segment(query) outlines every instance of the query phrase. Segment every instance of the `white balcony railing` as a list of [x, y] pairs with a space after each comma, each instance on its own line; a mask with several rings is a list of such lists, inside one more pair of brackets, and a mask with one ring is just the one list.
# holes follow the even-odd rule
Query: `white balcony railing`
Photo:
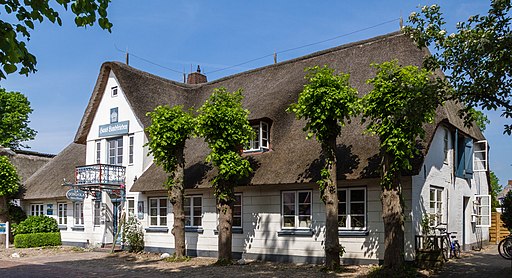
[[99, 186], [104, 185], [123, 185], [125, 182], [126, 167], [116, 165], [100, 164], [95, 164], [93, 165], [79, 166], [75, 168], [75, 185], [97, 185]]

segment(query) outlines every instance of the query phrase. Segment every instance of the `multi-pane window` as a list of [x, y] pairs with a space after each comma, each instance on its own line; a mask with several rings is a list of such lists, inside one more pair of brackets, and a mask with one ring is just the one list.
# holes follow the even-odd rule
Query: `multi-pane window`
[[31, 215], [34, 216], [43, 215], [44, 213], [44, 205], [42, 204], [32, 204], [31, 207]]
[[67, 225], [67, 204], [65, 203], [58, 203], [58, 224], [61, 225]]
[[129, 197], [127, 200], [128, 206], [128, 216], [135, 216], [135, 201], [133, 197]]
[[129, 164], [133, 164], [134, 156], [134, 136], [132, 135], [130, 136], [129, 137]]
[[491, 225], [491, 196], [489, 195], [475, 195], [474, 206], [474, 211], [475, 209], [477, 219], [476, 220], [476, 227], [490, 227]]
[[445, 128], [444, 131], [443, 143], [444, 157], [444, 163], [448, 163], [449, 159], [449, 138], [450, 134], [448, 129]]
[[202, 197], [200, 196], [187, 196], [184, 200], [185, 223], [185, 226], [197, 227], [201, 227], [202, 225]]
[[312, 191], [308, 190], [302, 191], [282, 191], [282, 228], [309, 228], [311, 224], [312, 199], [311, 197]]
[[94, 226], [99, 226], [101, 223], [101, 201], [95, 201], [94, 204], [94, 218], [93, 222]]
[[116, 97], [118, 94], [118, 88], [119, 87], [115, 86], [111, 88], [111, 95], [112, 97]]
[[429, 207], [429, 222], [430, 226], [436, 226], [441, 224], [443, 219], [443, 189], [441, 188], [436, 187], [432, 187], [430, 188]]
[[75, 202], [74, 205], [73, 215], [74, 219], [74, 224], [79, 226], [84, 225], [83, 208], [83, 202]]
[[473, 162], [473, 168], [474, 172], [484, 172], [488, 170], [488, 145], [487, 140], [482, 140], [484, 141], [479, 141], [475, 143], [474, 155]]
[[149, 198], [149, 214], [150, 226], [167, 226], [168, 199], [165, 197], [161, 197], [159, 198]]
[[269, 127], [268, 123], [261, 121], [258, 124], [252, 125], [252, 127], [255, 133], [254, 137], [252, 137], [245, 151], [259, 151], [264, 150], [269, 148]]
[[364, 230], [366, 227], [366, 188], [345, 188], [343, 189], [338, 189], [338, 225], [340, 229], [345, 230]]
[[99, 140], [95, 142], [96, 148], [95, 152], [96, 154], [96, 164], [100, 164], [101, 160], [101, 140], [100, 142]]
[[108, 140], [108, 163], [112, 165], [122, 165], [123, 161], [123, 139], [124, 138], [121, 137], [117, 138]]
[[235, 201], [233, 207], [233, 227], [241, 228], [242, 226], [242, 194], [235, 194]]

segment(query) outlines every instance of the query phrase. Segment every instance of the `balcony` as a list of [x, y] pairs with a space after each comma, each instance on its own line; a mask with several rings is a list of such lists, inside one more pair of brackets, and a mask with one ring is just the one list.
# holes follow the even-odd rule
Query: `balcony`
[[122, 166], [115, 165], [101, 164], [95, 164], [93, 165], [79, 166], [75, 168], [75, 184], [84, 187], [95, 187], [111, 189], [118, 189], [125, 184], [125, 178], [126, 168]]

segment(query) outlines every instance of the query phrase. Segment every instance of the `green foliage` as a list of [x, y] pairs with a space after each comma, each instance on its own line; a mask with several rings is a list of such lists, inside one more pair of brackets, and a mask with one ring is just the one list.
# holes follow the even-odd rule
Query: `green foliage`
[[143, 251], [145, 246], [144, 241], [144, 235], [141, 222], [137, 218], [133, 216], [129, 216], [126, 222], [123, 226], [123, 242], [127, 243], [128, 251], [131, 252], [138, 253]]
[[491, 196], [491, 205], [492, 211], [496, 211], [496, 208], [500, 206], [499, 202], [497, 198], [498, 194], [502, 191], [502, 187], [499, 183], [499, 179], [493, 171], [490, 171], [490, 180], [491, 190], [490, 194]]
[[220, 185], [221, 181], [230, 182], [234, 182], [249, 175], [252, 170], [248, 161], [242, 158], [241, 154], [243, 146], [247, 145], [254, 132], [248, 120], [249, 110], [242, 108], [242, 103], [243, 97], [241, 89], [231, 93], [222, 88], [216, 88], [210, 97], [198, 111], [196, 131], [199, 136], [204, 137], [211, 151], [206, 160], [218, 168], [218, 174], [213, 180], [214, 193], [218, 200], [230, 201], [233, 196], [232, 186], [226, 188]]
[[381, 150], [392, 157], [392, 161], [381, 182], [383, 186], [389, 188], [395, 175], [402, 171], [411, 169], [410, 159], [414, 157], [419, 151], [416, 144], [416, 139], [424, 137], [425, 132], [422, 124], [433, 122], [437, 106], [441, 104], [441, 100], [446, 87], [440, 79], [434, 79], [430, 71], [412, 66], [401, 67], [396, 61], [373, 65], [378, 71], [376, 76], [367, 82], [373, 85], [373, 90], [363, 97], [363, 122], [368, 122], [366, 130], [379, 136]]
[[58, 246], [62, 244], [61, 240], [61, 236], [60, 232], [49, 232], [45, 233], [39, 233], [23, 234], [19, 234], [15, 235], [14, 240], [14, 244], [16, 248], [28, 248], [32, 247], [53, 246]]
[[0, 156], [0, 197], [4, 196], [8, 197], [13, 195], [17, 193], [19, 189], [19, 177], [17, 174], [16, 168], [10, 163], [9, 159], [5, 156]]
[[409, 264], [405, 264], [399, 268], [387, 268], [380, 266], [373, 267], [367, 275], [367, 277], [372, 278], [410, 278], [421, 277], [425, 276], [418, 272], [418, 269]]
[[508, 191], [503, 201], [502, 207], [503, 211], [501, 215], [501, 218], [504, 224], [509, 230], [511, 233], [512, 231], [512, 191]]
[[490, 124], [490, 121], [486, 115], [481, 111], [477, 110], [473, 108], [469, 108], [468, 112], [471, 116], [471, 122], [475, 122], [478, 128], [483, 132], [485, 131], [488, 124]]
[[[97, 22], [100, 27], [110, 31], [112, 26], [107, 17], [107, 10], [110, 0], [58, 0], [52, 1], [48, 0], [32, 1], [6, 0], [1, 2], [1, 6], [5, 9], [5, 13], [0, 21], [0, 61], [3, 71], [0, 68], [0, 80], [6, 78], [6, 75], [17, 71], [21, 74], [28, 75], [29, 72], [35, 72], [36, 57], [28, 51], [26, 43], [30, 38], [30, 31], [35, 29], [35, 23], [41, 23], [46, 19], [52, 23], [63, 24], [59, 14], [54, 7], [61, 6], [67, 10], [69, 6], [72, 12], [75, 16], [75, 24], [80, 27], [91, 26]], [[12, 19], [10, 23], [6, 18]]]
[[[430, 69], [441, 68], [454, 88], [452, 96], [468, 106], [460, 111], [468, 125], [473, 119], [469, 110], [473, 107], [480, 107], [486, 110], [502, 109], [502, 116], [506, 118], [512, 118], [512, 64], [510, 60], [512, 53], [512, 31], [510, 27], [511, 19], [510, 9], [512, 5], [510, 0], [492, 0], [487, 15], [472, 15], [467, 21], [457, 23], [456, 32], [448, 35], [444, 28], [445, 21], [438, 5], [423, 6], [420, 12], [413, 12], [409, 17], [410, 26], [403, 28], [415, 40], [419, 47], [425, 47], [432, 46], [435, 50], [434, 55], [425, 60], [425, 65]], [[512, 134], [512, 125], [505, 125], [504, 133]]]
[[26, 214], [20, 206], [14, 205], [13, 204], [9, 202], [8, 213], [8, 221], [13, 224], [18, 224], [27, 218], [27, 216]]
[[172, 263], [176, 263], [187, 262], [191, 260], [192, 258], [189, 256], [176, 256], [176, 254], [173, 254], [172, 256], [165, 258], [164, 257], [164, 261]]
[[34, 139], [36, 132], [28, 126], [29, 121], [28, 119], [33, 110], [31, 109], [29, 100], [22, 94], [18, 92], [8, 92], [4, 89], [0, 87], [0, 145], [2, 146], [16, 149], [23, 145], [20, 144], [21, 142]]
[[15, 235], [35, 233], [46, 233], [59, 232], [57, 221], [53, 218], [45, 215], [40, 215], [38, 216], [30, 216], [26, 219], [17, 225], [13, 225], [13, 234]]
[[166, 106], [157, 106], [154, 111], [146, 114], [151, 118], [152, 122], [150, 126], [145, 129], [149, 134], [150, 139], [146, 146], [148, 146], [156, 164], [163, 167], [164, 171], [168, 173], [170, 177], [167, 182], [168, 187], [172, 186], [174, 182], [175, 171], [180, 160], [184, 161], [183, 153], [186, 141], [191, 136], [194, 129], [194, 119], [191, 113], [183, 111], [183, 106], [176, 106], [172, 107]]
[[[357, 113], [358, 98], [356, 89], [352, 88], [349, 83], [350, 74], [339, 73], [335, 75], [334, 70], [325, 65], [323, 67], [315, 66], [305, 70], [307, 73], [305, 77], [308, 81], [300, 94], [297, 102], [290, 105], [287, 111], [295, 114], [297, 119], [306, 119], [306, 124], [303, 129], [307, 134], [306, 138], [309, 139], [314, 135], [321, 144], [325, 154], [334, 154], [334, 146], [330, 145], [330, 142], [334, 142], [341, 131], [341, 127], [351, 120], [349, 118]], [[329, 169], [332, 164], [334, 157], [327, 156], [325, 166], [321, 171], [321, 180], [317, 181], [319, 185], [322, 198], [330, 177]]]

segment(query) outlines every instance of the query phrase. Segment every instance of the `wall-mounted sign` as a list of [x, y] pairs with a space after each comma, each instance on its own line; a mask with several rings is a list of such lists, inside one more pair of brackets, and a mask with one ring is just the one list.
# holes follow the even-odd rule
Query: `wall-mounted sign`
[[47, 207], [47, 211], [46, 215], [53, 215], [53, 204], [47, 204], [46, 207]]
[[115, 108], [111, 108], [110, 111], [110, 123], [117, 123], [118, 121], [118, 109], [116, 106]]
[[143, 220], [144, 218], [144, 201], [138, 201], [138, 218], [139, 220]]
[[129, 130], [129, 121], [121, 121], [123, 122], [118, 122], [104, 125], [100, 125], [99, 130], [99, 137], [103, 137], [115, 135], [121, 135], [128, 134]]
[[85, 192], [81, 190], [77, 189], [71, 189], [66, 192], [66, 197], [70, 200], [76, 202], [83, 202], [85, 198]]

